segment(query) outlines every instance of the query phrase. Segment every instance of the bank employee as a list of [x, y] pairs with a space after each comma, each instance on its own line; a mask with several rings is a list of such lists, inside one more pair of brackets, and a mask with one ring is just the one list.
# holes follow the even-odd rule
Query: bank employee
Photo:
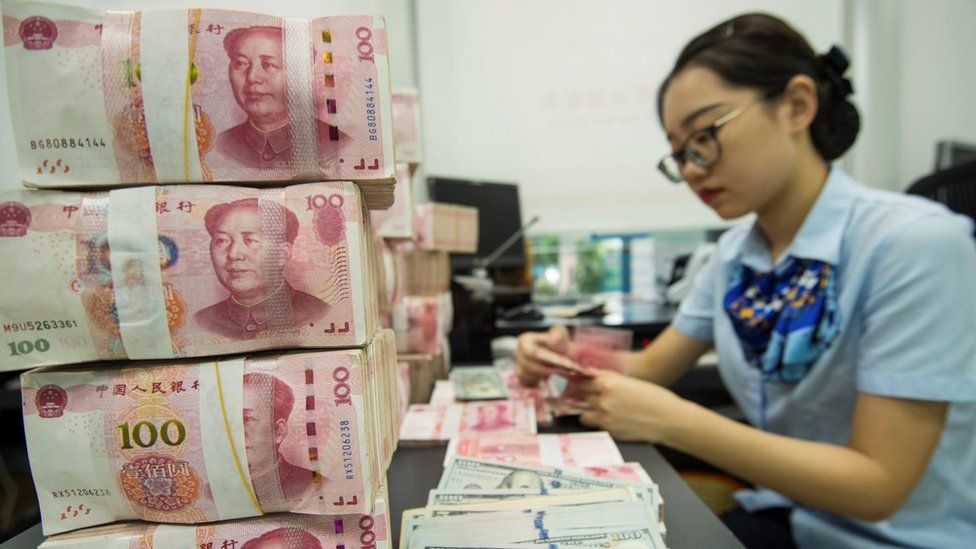
[[[845, 55], [837, 48], [818, 56], [804, 38], [784, 21], [762, 14], [748, 14], [722, 23], [689, 41], [659, 91], [658, 111], [672, 151], [659, 166], [672, 181], [683, 181], [724, 220], [755, 213], [755, 221], [727, 231], [670, 326], [643, 351], [616, 355], [624, 374], [602, 370], [582, 385], [587, 404], [581, 420], [621, 438], [664, 444], [694, 455], [756, 485], [736, 496], [741, 507], [722, 519], [748, 547], [976, 547], [976, 249], [971, 222], [933, 202], [864, 186], [832, 163], [853, 144], [859, 127]], [[665, 388], [695, 366], [697, 359], [712, 346], [717, 350], [720, 376], [750, 425], [741, 424], [681, 398]], [[521, 335], [516, 357], [520, 379], [531, 384], [554, 372], [535, 355], [540, 346], [567, 353], [570, 343], [563, 327], [546, 333]]]

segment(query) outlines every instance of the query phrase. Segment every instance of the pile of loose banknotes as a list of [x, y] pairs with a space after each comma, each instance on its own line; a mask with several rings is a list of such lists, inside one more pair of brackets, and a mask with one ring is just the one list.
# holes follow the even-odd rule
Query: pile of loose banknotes
[[537, 434], [537, 426], [551, 426], [557, 416], [577, 414], [586, 406], [573, 387], [595, 369], [620, 369], [616, 351], [631, 349], [632, 333], [613, 329], [579, 327], [574, 331], [572, 343], [566, 355], [553, 353], [545, 357], [551, 366], [563, 372], [534, 388], [519, 383], [510, 361], [497, 361], [493, 367], [453, 367], [448, 380], [436, 381], [429, 403], [409, 405], [401, 427], [400, 440], [403, 445], [447, 445], [444, 471], [437, 488], [430, 491], [426, 508], [405, 510], [400, 533], [400, 549], [428, 549], [436, 547], [507, 547], [544, 546], [665, 548], [664, 504], [658, 487], [639, 464], [625, 462], [612, 438], [605, 432]]
[[411, 549], [442, 547], [498, 548], [534, 546], [665, 548], [664, 506], [659, 489], [638, 463], [625, 463], [611, 438], [605, 432], [543, 435], [462, 436], [452, 441], [438, 487], [430, 491], [426, 507], [404, 511], [400, 531], [400, 548]]
[[22, 190], [0, 192], [0, 254], [5, 285], [0, 295], [0, 370], [28, 370], [21, 379], [27, 445], [48, 547], [277, 547], [390, 546], [386, 471], [397, 443], [400, 414], [395, 334], [382, 326], [379, 258], [369, 212], [393, 204], [397, 168], [385, 23], [377, 16], [349, 16], [291, 19], [233, 10], [191, 9], [126, 12], [4, 0], [3, 5], [5, 66]]

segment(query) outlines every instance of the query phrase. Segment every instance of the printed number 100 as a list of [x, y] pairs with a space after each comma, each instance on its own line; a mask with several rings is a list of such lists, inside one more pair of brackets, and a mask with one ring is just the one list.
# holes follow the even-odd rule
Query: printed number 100
[[10, 350], [10, 356], [17, 356], [30, 354], [35, 350], [42, 353], [48, 351], [50, 348], [50, 343], [45, 339], [41, 338], [32, 342], [28, 340], [20, 340], [22, 341], [7, 343]]
[[[130, 429], [129, 424], [125, 423], [118, 426], [121, 432], [122, 442], [121, 449], [133, 449], [132, 442], [138, 447], [147, 448], [155, 445], [157, 438], [169, 446], [177, 446], [185, 440], [186, 432], [185, 426], [177, 420], [171, 419], [163, 423], [158, 431], [155, 425], [147, 421], [138, 422]], [[176, 427], [176, 436], [175, 441], [172, 436], [170, 427]]]

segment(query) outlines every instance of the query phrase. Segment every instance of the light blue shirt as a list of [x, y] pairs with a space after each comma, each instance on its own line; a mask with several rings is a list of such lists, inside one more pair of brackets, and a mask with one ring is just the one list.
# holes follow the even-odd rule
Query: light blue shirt
[[[742, 491], [736, 497], [747, 511], [785, 505], [796, 507], [792, 515], [793, 535], [800, 548], [891, 547], [976, 548], [976, 251], [971, 220], [925, 199], [865, 187], [835, 167], [790, 247], [778, 258], [780, 263], [788, 256], [825, 261], [836, 268], [841, 332], [800, 383], [763, 383], [758, 369], [748, 364], [722, 302], [734, 269], [743, 264], [759, 272], [773, 268], [765, 239], [756, 224], [733, 227], [720, 238], [715, 256], [698, 277], [694, 291], [682, 303], [673, 323], [677, 330], [696, 339], [714, 342], [719, 358], [719, 372], [730, 393], [752, 425], [758, 425], [764, 412], [769, 431], [793, 437], [841, 445], [847, 443], [854, 405], [859, 393], [951, 403], [939, 444], [925, 472], [900, 510], [887, 521], [867, 522], [803, 506], [765, 489]], [[761, 391], [766, 390], [766, 411], [761, 411]]]

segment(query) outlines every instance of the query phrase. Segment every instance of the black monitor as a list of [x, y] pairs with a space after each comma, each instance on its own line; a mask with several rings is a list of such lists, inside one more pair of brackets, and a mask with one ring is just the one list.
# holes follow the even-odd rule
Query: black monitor
[[[477, 181], [430, 176], [427, 180], [429, 196], [432, 201], [463, 205], [477, 208], [479, 213], [478, 250], [476, 254], [450, 253], [451, 265], [454, 272], [471, 272], [476, 258], [484, 259], [493, 252], [522, 227], [518, 186], [513, 184]], [[525, 265], [524, 239], [520, 237], [487, 268], [519, 268]]]
[[940, 141], [937, 143], [936, 160], [936, 171], [945, 170], [964, 163], [976, 161], [976, 144], [965, 143], [954, 141]]

